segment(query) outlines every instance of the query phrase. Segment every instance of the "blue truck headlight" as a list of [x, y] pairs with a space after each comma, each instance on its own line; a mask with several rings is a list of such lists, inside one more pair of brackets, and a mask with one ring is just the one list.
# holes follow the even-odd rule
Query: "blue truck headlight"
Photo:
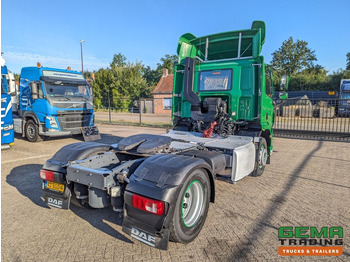
[[2, 129], [5, 131], [8, 131], [12, 129], [13, 129], [13, 124], [6, 126]]
[[58, 128], [58, 125], [56, 121], [55, 117], [47, 117], [49, 116], [45, 117], [48, 119], [51, 127]]

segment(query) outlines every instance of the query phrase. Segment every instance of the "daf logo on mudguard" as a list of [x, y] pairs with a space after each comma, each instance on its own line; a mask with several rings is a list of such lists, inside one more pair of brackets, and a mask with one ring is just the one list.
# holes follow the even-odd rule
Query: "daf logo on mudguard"
[[58, 200], [50, 197], [47, 197], [48, 205], [50, 205], [58, 208], [62, 208], [63, 201], [62, 200]]
[[152, 236], [147, 234], [146, 233], [141, 231], [137, 229], [132, 227], [131, 230], [131, 236], [140, 241], [144, 243], [153, 247], [155, 247], [155, 237]]

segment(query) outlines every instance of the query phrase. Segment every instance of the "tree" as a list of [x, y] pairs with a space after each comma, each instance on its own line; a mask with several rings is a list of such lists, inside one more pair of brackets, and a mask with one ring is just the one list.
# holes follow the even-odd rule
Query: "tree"
[[97, 108], [101, 108], [101, 106], [103, 106], [107, 107], [108, 105], [108, 92], [110, 91], [110, 87], [113, 86], [114, 79], [112, 77], [111, 71], [110, 69], [106, 69], [100, 68], [95, 74], [95, 80], [93, 83], [94, 103], [94, 104]]
[[157, 63], [157, 68], [153, 71], [149, 66], [145, 67], [144, 68], [144, 77], [149, 85], [151, 86], [155, 86], [159, 81], [162, 76], [163, 72], [163, 69], [168, 69], [168, 74], [173, 74], [174, 72], [175, 64], [176, 64], [178, 60], [178, 56], [176, 55], [172, 55], [166, 54], [165, 56], [160, 59], [161, 63]]
[[20, 74], [14, 73], [14, 77], [16, 82], [19, 82], [20, 80]]
[[350, 53], [349, 51], [346, 55], [347, 60], [345, 61], [347, 61], [346, 64], [346, 70], [350, 70]]
[[290, 76], [294, 75], [300, 72], [304, 69], [309, 68], [313, 66], [313, 62], [317, 60], [315, 53], [315, 51], [311, 50], [308, 46], [308, 42], [302, 40], [298, 40], [294, 43], [293, 37], [289, 37], [289, 39], [284, 41], [279, 49], [272, 53], [272, 65], [278, 73], [280, 75], [286, 74]]
[[144, 66], [143, 71], [143, 77], [144, 77], [146, 81], [149, 86], [156, 86], [161, 76], [161, 75], [158, 70], [154, 70], [149, 66]]
[[319, 65], [316, 65], [309, 68], [304, 69], [303, 71], [297, 74], [290, 77], [289, 86], [289, 91], [312, 91], [331, 90], [331, 88], [328, 84], [327, 77], [327, 70], [325, 70], [323, 66]]
[[87, 70], [86, 71], [85, 70], [83, 74], [85, 79], [90, 79], [91, 78], [93, 73], [94, 73], [96, 72], [91, 72]]
[[164, 57], [160, 59], [162, 63], [157, 63], [157, 70], [162, 71], [164, 69], [168, 69], [168, 73], [171, 74], [173, 74], [175, 65], [176, 64], [178, 60], [178, 56], [176, 55], [172, 55], [166, 54], [165, 57]]
[[108, 107], [108, 99], [110, 99], [111, 107], [119, 110], [126, 111], [131, 105], [134, 100], [140, 98], [149, 97], [152, 91], [143, 77], [143, 72], [144, 66], [139, 62], [134, 63], [127, 61], [125, 56], [119, 53], [114, 55], [112, 63], [110, 64], [111, 68], [103, 69], [98, 70], [95, 74], [95, 81], [93, 82], [94, 94], [94, 103], [98, 108], [102, 106]]
[[120, 67], [126, 66], [126, 60], [127, 60], [125, 56], [120, 53], [116, 54], [114, 54], [112, 62], [110, 65], [111, 69], [112, 68], [115, 66], [122, 66]]

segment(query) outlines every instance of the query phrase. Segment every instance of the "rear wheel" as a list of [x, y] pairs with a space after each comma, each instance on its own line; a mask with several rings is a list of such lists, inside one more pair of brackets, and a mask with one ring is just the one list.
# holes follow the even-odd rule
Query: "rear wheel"
[[30, 142], [38, 142], [43, 141], [43, 137], [39, 135], [39, 126], [31, 119], [29, 119], [26, 123], [25, 130], [25, 134], [27, 138]]
[[255, 169], [252, 174], [254, 176], [261, 176], [263, 173], [267, 162], [268, 156], [267, 144], [265, 138], [261, 137], [260, 136], [260, 141], [259, 141], [257, 150], [256, 154], [256, 158]]
[[170, 227], [170, 239], [173, 241], [183, 243], [188, 243], [195, 239], [201, 230], [206, 219], [209, 207], [210, 197], [210, 182], [207, 173], [202, 169], [198, 169], [190, 173], [185, 180], [176, 203], [175, 209]]

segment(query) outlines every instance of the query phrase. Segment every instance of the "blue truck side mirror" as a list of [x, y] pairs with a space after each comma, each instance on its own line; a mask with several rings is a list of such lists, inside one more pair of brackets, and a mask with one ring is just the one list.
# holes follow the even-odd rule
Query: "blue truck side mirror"
[[39, 81], [33, 81], [29, 83], [31, 94], [31, 98], [34, 100], [39, 99], [37, 98], [42, 98], [43, 96], [41, 88], [41, 82]]
[[36, 82], [34, 81], [33, 81], [29, 83], [31, 94], [31, 98], [34, 100], [38, 99], [38, 86]]

